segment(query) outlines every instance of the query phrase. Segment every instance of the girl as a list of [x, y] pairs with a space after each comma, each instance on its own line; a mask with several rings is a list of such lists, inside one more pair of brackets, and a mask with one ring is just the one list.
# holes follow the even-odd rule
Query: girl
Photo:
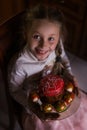
[[[23, 20], [23, 24], [22, 28], [23, 34], [26, 44], [25, 46], [19, 54], [15, 58], [14, 63], [12, 60], [10, 65], [9, 66], [8, 74], [9, 88], [10, 93], [14, 100], [20, 104], [23, 109], [22, 114], [22, 120], [21, 125], [22, 123], [23, 130], [47, 130], [49, 127], [49, 130], [71, 130], [86, 130], [86, 126], [87, 120], [86, 121], [87, 115], [87, 108], [85, 107], [86, 101], [86, 95], [82, 93], [82, 101], [80, 106], [77, 112], [71, 116], [67, 118], [60, 120], [43, 121], [30, 109], [29, 100], [30, 91], [34, 89], [37, 85], [39, 80], [45, 76], [50, 73], [58, 74], [59, 75], [62, 73], [68, 78], [76, 85], [76, 83], [73, 76], [72, 75], [71, 69], [68, 58], [67, 57], [64, 50], [62, 42], [64, 41], [64, 35], [65, 29], [63, 17], [60, 11], [55, 7], [37, 6], [31, 10], [27, 10], [24, 15]], [[75, 108], [77, 106], [78, 102], [75, 104]], [[80, 122], [82, 118], [83, 122]], [[67, 117], [68, 113], [66, 116]]]

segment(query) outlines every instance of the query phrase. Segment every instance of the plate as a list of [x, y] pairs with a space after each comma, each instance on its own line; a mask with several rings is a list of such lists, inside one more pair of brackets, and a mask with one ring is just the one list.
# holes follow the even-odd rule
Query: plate
[[76, 90], [74, 92], [75, 96], [73, 100], [70, 104], [65, 111], [61, 112], [54, 111], [50, 112], [44, 112], [42, 108], [42, 104], [39, 105], [37, 102], [33, 102], [30, 96], [29, 99], [29, 105], [30, 111], [32, 111], [35, 115], [36, 113], [37, 118], [38, 116], [43, 122], [43, 120], [47, 121], [54, 120], [61, 120], [66, 118], [70, 116], [75, 113], [78, 109], [80, 105], [80, 102], [81, 96], [80, 92], [78, 88], [76, 88]]

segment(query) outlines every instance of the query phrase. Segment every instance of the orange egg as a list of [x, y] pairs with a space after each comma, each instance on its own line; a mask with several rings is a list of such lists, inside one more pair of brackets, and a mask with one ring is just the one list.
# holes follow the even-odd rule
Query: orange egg
[[71, 82], [66, 86], [66, 90], [69, 92], [73, 92], [74, 87], [72, 83]]

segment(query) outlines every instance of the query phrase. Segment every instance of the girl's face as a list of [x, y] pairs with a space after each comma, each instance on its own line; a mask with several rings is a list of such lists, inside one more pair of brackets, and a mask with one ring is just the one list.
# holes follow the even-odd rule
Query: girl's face
[[48, 57], [50, 53], [54, 50], [55, 50], [56, 47], [58, 43], [59, 39], [60, 28], [58, 24], [55, 22], [50, 22], [47, 20], [35, 20], [37, 21], [33, 22], [33, 24], [31, 28], [27, 34], [27, 41], [29, 45], [30, 50], [35, 57], [39, 60], [43, 60]]

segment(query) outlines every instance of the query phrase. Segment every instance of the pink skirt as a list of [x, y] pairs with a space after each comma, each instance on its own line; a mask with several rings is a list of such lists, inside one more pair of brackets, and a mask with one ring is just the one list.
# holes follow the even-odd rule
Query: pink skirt
[[61, 120], [47, 121], [41, 121], [38, 117], [34, 115], [30, 115], [26, 113], [23, 113], [23, 119], [22, 121], [23, 125], [23, 129], [26, 130], [87, 130], [87, 95], [82, 92], [81, 93], [81, 101], [80, 105], [78, 109], [75, 113], [70, 116], [66, 118]]

